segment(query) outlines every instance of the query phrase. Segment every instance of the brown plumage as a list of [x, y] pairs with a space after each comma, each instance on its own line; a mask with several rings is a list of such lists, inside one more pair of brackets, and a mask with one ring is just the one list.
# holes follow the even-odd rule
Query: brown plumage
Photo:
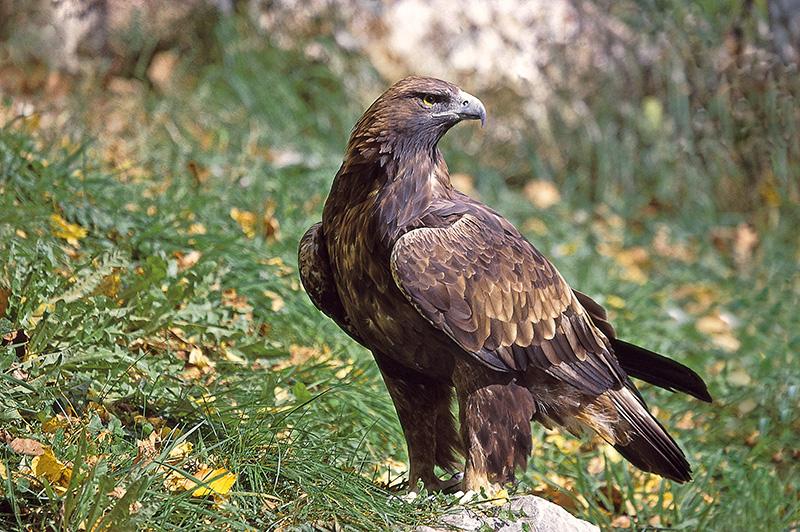
[[[639, 468], [682, 482], [690, 479], [690, 467], [679, 447], [649, 412], [628, 375], [710, 401], [705, 384], [693, 371], [667, 358], [619, 340], [602, 307], [580, 292], [572, 290], [552, 264], [501, 215], [454, 189], [437, 143], [450, 127], [464, 119], [485, 119], [482, 102], [449, 83], [431, 78], [410, 77], [396, 83], [372, 104], [355, 126], [323, 212], [323, 221], [313, 226], [301, 240], [299, 255], [301, 279], [314, 304], [374, 354], [398, 414], [408, 445], [411, 487], [420, 479], [429, 490], [445, 487], [433, 472], [436, 465], [452, 472], [460, 467], [458, 455], [466, 457], [463, 489], [487, 488], [512, 480], [516, 468], [525, 468], [531, 449], [530, 419], [576, 432], [587, 428], [596, 432]], [[454, 390], [459, 405], [459, 429], [449, 407]]]

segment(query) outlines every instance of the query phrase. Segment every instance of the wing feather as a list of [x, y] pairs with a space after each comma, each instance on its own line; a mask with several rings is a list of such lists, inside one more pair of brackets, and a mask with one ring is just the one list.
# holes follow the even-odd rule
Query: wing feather
[[466, 351], [493, 368], [505, 371], [523, 371], [532, 366], [572, 385], [586, 393], [597, 394], [623, 386], [627, 378], [601, 331], [595, 326], [576, 295], [549, 261], [510, 225], [497, 215], [488, 211], [468, 212], [449, 225], [414, 229], [399, 238], [392, 251], [391, 264], [395, 282], [414, 307], [435, 326], [441, 329]]

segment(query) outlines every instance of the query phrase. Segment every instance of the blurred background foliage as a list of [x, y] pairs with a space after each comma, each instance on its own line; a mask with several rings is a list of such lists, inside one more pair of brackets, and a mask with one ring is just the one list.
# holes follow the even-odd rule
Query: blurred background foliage
[[[517, 489], [539, 494], [602, 526], [777, 530], [796, 527], [799, 519], [800, 287], [800, 121], [798, 60], [800, 7], [798, 0], [620, 1], [514, 0], [499, 2], [394, 1], [334, 0], [32, 1], [0, 0], [0, 404], [2, 522], [3, 528], [278, 527], [296, 524], [377, 528], [430, 522], [457, 502], [448, 497], [403, 502], [383, 489], [403, 476], [404, 445], [390, 402], [370, 357], [313, 309], [298, 284], [294, 270], [297, 240], [319, 214], [353, 122], [386, 85], [407, 74], [426, 74], [452, 80], [484, 101], [490, 114], [486, 129], [457, 127], [441, 143], [457, 187], [479, 197], [512, 219], [574, 284], [606, 305], [623, 337], [674, 356], [708, 377], [716, 403], [708, 407], [664, 392], [650, 401], [687, 450], [697, 481], [682, 487], [634, 472], [604, 446], [538, 430], [533, 462]], [[201, 498], [190, 481], [211, 467], [238, 475], [232, 491]], [[52, 449], [31, 448], [30, 438]]]

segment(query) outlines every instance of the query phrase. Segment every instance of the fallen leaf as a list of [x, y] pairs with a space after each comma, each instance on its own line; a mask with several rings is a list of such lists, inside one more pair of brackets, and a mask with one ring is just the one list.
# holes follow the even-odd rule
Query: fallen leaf
[[115, 271], [102, 279], [102, 280], [94, 292], [98, 294], [101, 294], [113, 299], [117, 297], [121, 284], [121, 277], [119, 272]]
[[524, 230], [535, 234], [541, 236], [548, 235], [549, 230], [545, 222], [538, 218], [530, 218], [524, 222], [523, 227]]
[[0, 318], [4, 317], [5, 314], [8, 307], [8, 303], [11, 293], [9, 289], [4, 287], [0, 287]]
[[254, 238], [256, 233], [255, 227], [256, 225], [256, 215], [253, 213], [248, 211], [244, 211], [234, 207], [230, 211], [230, 217], [239, 224], [244, 234], [249, 238]]
[[631, 528], [632, 524], [632, 520], [630, 516], [626, 515], [619, 515], [614, 518], [611, 523], [611, 528]]
[[497, 492], [491, 500], [492, 504], [496, 506], [502, 506], [506, 504], [510, 499], [508, 491], [506, 489], [502, 489]]
[[192, 267], [197, 264], [201, 257], [202, 257], [202, 253], [196, 250], [192, 250], [185, 254], [181, 252], [175, 252], [174, 255], [176, 257], [179, 271], [183, 271]]
[[132, 462], [135, 464], [140, 464], [143, 466], [151, 463], [159, 453], [158, 447], [161, 441], [160, 434], [156, 431], [152, 431], [146, 440], [136, 440], [137, 448], [137, 455]]
[[478, 195], [474, 185], [474, 177], [465, 173], [455, 173], [450, 175], [450, 180], [454, 188], [470, 196], [475, 197]]
[[620, 309], [624, 308], [626, 304], [625, 303], [624, 299], [618, 296], [612, 294], [607, 296], [606, 297], [606, 302], [608, 306], [613, 308]]
[[695, 253], [684, 243], [678, 242], [672, 239], [670, 227], [664, 224], [659, 224], [653, 239], [652, 248], [657, 255], [678, 260], [682, 262], [688, 263], [695, 260]]
[[263, 293], [264, 296], [270, 299], [271, 303], [271, 310], [274, 312], [278, 312], [284, 308], [285, 304], [284, 300], [280, 295], [273, 291], [269, 290], [264, 290]]
[[69, 483], [72, 473], [72, 468], [58, 460], [53, 453], [52, 448], [46, 447], [41, 455], [33, 458], [31, 462], [31, 470], [36, 477], [41, 480], [47, 480], [52, 486], [57, 493], [62, 494], [66, 492], [66, 488]]
[[192, 223], [189, 227], [187, 233], [190, 235], [205, 235], [207, 232], [206, 227], [201, 223]]
[[228, 494], [237, 479], [236, 475], [223, 468], [220, 468], [212, 470], [208, 469], [199, 471], [194, 475], [197, 479], [205, 483], [205, 486], [201, 486], [193, 491], [192, 496], [197, 497], [202, 497], [211, 494], [224, 496]]
[[276, 203], [272, 200], [268, 200], [265, 205], [264, 212], [262, 217], [264, 237], [268, 241], [277, 241], [281, 240], [280, 224], [275, 216], [276, 208]]
[[193, 449], [193, 444], [188, 441], [184, 441], [174, 446], [169, 452], [168, 455], [168, 459], [171, 461], [179, 461], [189, 456], [189, 455]]
[[79, 243], [78, 241], [86, 237], [88, 233], [87, 230], [79, 225], [70, 223], [58, 214], [52, 214], [50, 217], [52, 231], [54, 236], [64, 239], [71, 245], [75, 247], [79, 247]]
[[288, 360], [284, 360], [279, 362], [273, 366], [276, 369], [283, 369], [289, 367], [299, 366], [312, 359], [320, 359], [324, 354], [319, 350], [312, 347], [302, 346], [295, 344], [291, 344], [289, 347], [289, 356]]
[[734, 352], [738, 350], [741, 344], [732, 331], [735, 318], [728, 314], [716, 311], [701, 318], [696, 322], [695, 326], [698, 331], [709, 336], [714, 344], [721, 349], [728, 352]]
[[201, 349], [197, 347], [193, 347], [189, 353], [188, 358], [188, 363], [201, 369], [210, 368], [215, 368], [215, 363], [202, 353]]
[[27, 438], [14, 438], [9, 444], [10, 448], [16, 453], [31, 456], [39, 456], [45, 454], [45, 447], [39, 442], [35, 440]]
[[126, 493], [126, 489], [121, 486], [117, 486], [109, 492], [106, 494], [110, 497], [118, 499], [122, 498], [125, 494]]
[[598, 454], [590, 459], [586, 469], [588, 473], [595, 476], [599, 475], [605, 471], [605, 458], [603, 454]]
[[174, 72], [175, 68], [178, 63], [178, 55], [170, 50], [158, 52], [153, 56], [147, 71], [148, 78], [154, 86], [163, 91], [168, 88]]
[[552, 182], [544, 180], [532, 180], [523, 188], [523, 193], [528, 200], [536, 207], [542, 209], [547, 209], [556, 204], [561, 200], [560, 194], [557, 188]]
[[760, 239], [751, 224], [741, 223], [736, 227], [733, 246], [734, 260], [738, 267], [743, 268], [749, 265], [752, 259], [753, 253]]

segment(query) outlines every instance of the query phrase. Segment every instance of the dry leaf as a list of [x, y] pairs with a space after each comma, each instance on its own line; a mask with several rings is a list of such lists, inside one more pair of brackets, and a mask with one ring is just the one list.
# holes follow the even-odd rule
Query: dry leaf
[[472, 197], [477, 197], [477, 192], [474, 186], [474, 177], [465, 173], [455, 173], [450, 175], [450, 180], [454, 188]]
[[523, 223], [523, 228], [526, 232], [530, 232], [540, 236], [548, 235], [549, 230], [545, 222], [538, 218], [530, 218]]
[[670, 227], [664, 224], [659, 224], [653, 239], [652, 247], [656, 254], [661, 256], [675, 259], [687, 263], [695, 260], [695, 255], [691, 249], [686, 244], [672, 240]]
[[506, 504], [510, 499], [508, 491], [506, 489], [502, 489], [497, 492], [491, 500], [492, 504], [496, 506], [502, 506]]
[[189, 226], [187, 233], [190, 235], [205, 235], [207, 232], [206, 227], [201, 223], [194, 223]]
[[152, 462], [159, 453], [158, 448], [160, 441], [160, 436], [156, 431], [152, 431], [146, 440], [136, 440], [137, 446], [137, 454], [132, 463], [137, 464], [146, 465]]
[[189, 455], [193, 449], [193, 444], [188, 441], [184, 441], [174, 446], [169, 452], [168, 455], [168, 459], [171, 461], [179, 461], [184, 459], [189, 456]]
[[52, 231], [54, 236], [64, 239], [71, 245], [75, 247], [79, 247], [79, 243], [78, 241], [86, 237], [88, 233], [86, 229], [77, 224], [73, 224], [67, 221], [61, 216], [57, 214], [52, 214], [50, 217]]
[[235, 207], [230, 210], [230, 217], [238, 223], [247, 238], [254, 238], [256, 233], [256, 216], [254, 213], [247, 211], [243, 211]]
[[34, 457], [31, 463], [31, 469], [34, 475], [41, 480], [46, 480], [52, 485], [54, 490], [60, 494], [65, 493], [72, 474], [72, 468], [57, 459], [50, 448], [46, 447], [42, 455]]
[[278, 221], [275, 217], [276, 205], [273, 200], [268, 200], [265, 205], [264, 212], [262, 217], [264, 234], [264, 238], [269, 241], [279, 241], [281, 238], [280, 225]]
[[611, 523], [611, 528], [631, 528], [632, 524], [632, 520], [630, 516], [626, 515], [619, 515], [614, 518]]
[[274, 312], [278, 312], [284, 308], [285, 304], [284, 300], [280, 295], [273, 291], [269, 290], [263, 290], [263, 295], [271, 300], [271, 310]]
[[118, 499], [122, 498], [125, 494], [126, 493], [126, 489], [121, 486], [117, 486], [109, 492], [108, 491], [107, 496]]
[[32, 456], [39, 456], [45, 454], [45, 447], [39, 442], [35, 440], [26, 438], [15, 438], [8, 444], [14, 453]]
[[121, 284], [121, 277], [119, 272], [117, 270], [103, 278], [101, 282], [94, 292], [97, 294], [101, 294], [113, 299], [117, 297]]
[[733, 246], [734, 260], [738, 267], [742, 268], [747, 266], [751, 262], [754, 250], [758, 244], [759, 240], [758, 236], [754, 229], [751, 225], [744, 223], [740, 223], [736, 228]]
[[215, 363], [212, 361], [205, 355], [202, 352], [199, 347], [193, 347], [189, 353], [188, 358], [188, 363], [201, 369], [209, 368], [211, 369], [215, 367]]
[[547, 209], [559, 202], [561, 198], [558, 189], [552, 182], [544, 180], [532, 180], [524, 187], [523, 192], [526, 198], [536, 207], [542, 209]]
[[4, 316], [8, 307], [8, 303], [11, 293], [9, 289], [4, 287], [0, 287], [0, 319]]
[[606, 297], [606, 302], [608, 306], [613, 308], [620, 309], [624, 308], [626, 304], [625, 303], [624, 299], [618, 296], [612, 294], [607, 296]]
[[162, 91], [168, 88], [178, 61], [178, 56], [174, 51], [166, 50], [155, 54], [152, 58], [150, 65], [147, 70], [147, 75], [152, 84]]
[[738, 350], [741, 344], [732, 331], [735, 318], [726, 313], [715, 312], [699, 319], [695, 325], [696, 329], [700, 332], [709, 336], [714, 344], [721, 349], [728, 352], [734, 352]]
[[192, 250], [185, 254], [181, 252], [175, 252], [174, 255], [176, 257], [179, 271], [183, 271], [192, 267], [199, 261], [202, 256], [202, 253], [196, 250]]
[[[192, 496], [197, 497], [202, 497], [211, 494], [224, 496], [228, 494], [237, 479], [236, 475], [223, 468], [211, 470], [206, 468], [199, 471], [194, 475], [197, 479], [206, 483], [206, 486], [202, 486], [198, 487], [193, 491]], [[191, 479], [187, 479], [190, 483], [194, 484]]]

